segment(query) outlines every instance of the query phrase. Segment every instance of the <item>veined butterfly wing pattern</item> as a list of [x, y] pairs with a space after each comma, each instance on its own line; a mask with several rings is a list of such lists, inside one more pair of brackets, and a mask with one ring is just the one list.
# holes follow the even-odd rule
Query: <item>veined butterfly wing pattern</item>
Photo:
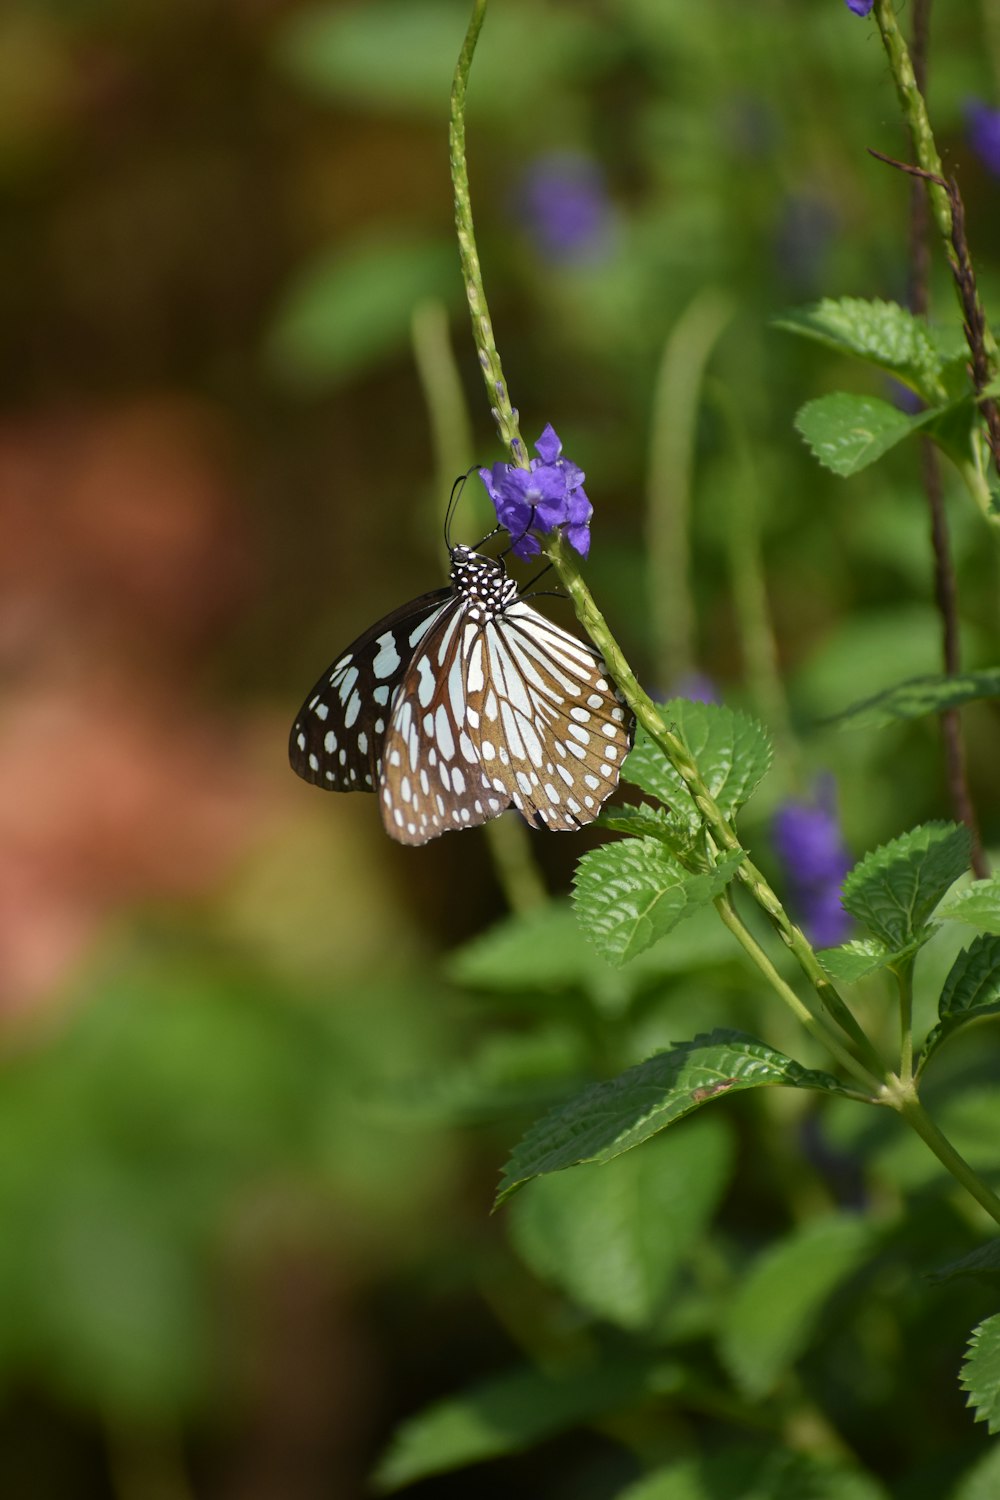
[[621, 764], [630, 746], [634, 720], [610, 680], [600, 655], [523, 602], [501, 561], [456, 546], [452, 550], [451, 587], [421, 597], [381, 620], [348, 649], [316, 684], [293, 725], [290, 743], [291, 766], [308, 781], [330, 790], [377, 790], [385, 829], [399, 842], [417, 846], [446, 831], [479, 825], [513, 805], [535, 826], [567, 831], [591, 822], [617, 784]]

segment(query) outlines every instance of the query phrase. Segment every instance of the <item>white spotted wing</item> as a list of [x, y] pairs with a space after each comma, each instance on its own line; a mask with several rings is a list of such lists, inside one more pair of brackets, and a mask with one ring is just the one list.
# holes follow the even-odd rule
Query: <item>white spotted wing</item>
[[478, 744], [483, 765], [507, 786], [515, 806], [531, 822], [554, 831], [572, 830], [592, 821], [617, 784], [621, 765], [631, 744], [633, 719], [607, 677], [607, 670], [599, 654], [519, 600], [482, 631], [481, 646], [474, 647], [467, 674], [470, 710], [478, 723]]
[[399, 842], [418, 846], [446, 831], [483, 824], [513, 804], [532, 825], [565, 832], [593, 821], [616, 785], [635, 723], [596, 652], [521, 601], [501, 562], [458, 546], [452, 549], [451, 588], [424, 595], [373, 626], [320, 678], [294, 722], [290, 743], [291, 766], [306, 780], [330, 790], [377, 790], [385, 830]]
[[314, 685], [293, 723], [289, 741], [289, 758], [294, 771], [307, 781], [330, 791], [374, 790], [380, 777], [382, 744], [399, 686], [422, 635], [432, 626], [435, 617], [454, 599], [450, 589], [439, 589], [407, 603], [371, 627], [338, 657]]

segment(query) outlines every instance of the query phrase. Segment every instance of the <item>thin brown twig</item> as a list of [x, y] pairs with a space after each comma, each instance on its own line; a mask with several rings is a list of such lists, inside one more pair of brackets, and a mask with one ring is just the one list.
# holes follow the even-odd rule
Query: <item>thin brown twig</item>
[[998, 473], [1000, 473], [1000, 410], [994, 398], [982, 395], [992, 379], [992, 368], [985, 341], [986, 321], [979, 295], [966, 235], [964, 204], [956, 181], [897, 160], [870, 147], [867, 151], [875, 158], [911, 176], [937, 184], [947, 193], [952, 212], [952, 248], [948, 258], [963, 308], [965, 337], [970, 351], [970, 375], [977, 397], [977, 403], [985, 421], [988, 442]]
[[[939, 457], [933, 442], [927, 436], [920, 440], [922, 481], [928, 504], [934, 569], [934, 596], [941, 619], [944, 669], [950, 675], [957, 675], [961, 668], [957, 589], [945, 508]], [[970, 830], [972, 845], [970, 861], [975, 876], [983, 879], [990, 871], [983, 851], [976, 813], [968, 786], [964, 740], [959, 710], [953, 707], [940, 714], [948, 791], [954, 813]], [[931, 175], [913, 168], [909, 226], [909, 301], [913, 314], [926, 318], [929, 310], [930, 247], [929, 242], [930, 214], [926, 191], [917, 179]], [[926, 85], [930, 10], [930, 0], [914, 0], [911, 54], [917, 88], [923, 93]], [[964, 233], [964, 216], [957, 190], [944, 183], [952, 207], [953, 223], [953, 244], [959, 264], [971, 269]], [[955, 262], [951, 262], [966, 316], [966, 335], [969, 339], [967, 301], [969, 278], [958, 278]], [[957, 229], [960, 225], [964, 253], [958, 248]], [[906, 172], [906, 164], [892, 163]], [[973, 279], [972, 292], [978, 306]], [[978, 339], [982, 353], [982, 331]]]

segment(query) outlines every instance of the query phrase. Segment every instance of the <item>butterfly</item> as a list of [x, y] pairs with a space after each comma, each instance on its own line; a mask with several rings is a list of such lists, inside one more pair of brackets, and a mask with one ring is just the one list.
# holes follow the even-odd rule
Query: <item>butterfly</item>
[[460, 545], [450, 547], [450, 585], [418, 597], [376, 622], [337, 658], [314, 686], [293, 723], [288, 750], [294, 772], [324, 790], [377, 792], [384, 828], [399, 843], [418, 846], [443, 833], [485, 823], [513, 805], [532, 826], [571, 831], [593, 821], [618, 782], [621, 766], [631, 744], [635, 721], [597, 652], [545, 618], [522, 599], [502, 560]]

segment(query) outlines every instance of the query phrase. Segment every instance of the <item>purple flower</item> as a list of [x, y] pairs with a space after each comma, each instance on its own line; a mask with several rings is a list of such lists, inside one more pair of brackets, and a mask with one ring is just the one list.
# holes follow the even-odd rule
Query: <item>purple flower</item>
[[850, 919], [840, 903], [840, 885], [853, 863], [844, 843], [835, 808], [833, 779], [827, 776], [820, 779], [813, 801], [789, 801], [779, 808], [772, 822], [772, 842], [786, 873], [791, 902], [810, 940], [819, 947], [832, 946], [844, 941], [850, 929]]
[[714, 704], [721, 703], [721, 698], [717, 688], [711, 678], [706, 674], [697, 670], [692, 670], [678, 678], [667, 697], [679, 697], [690, 701]]
[[831, 203], [820, 195], [808, 190], [790, 194], [780, 206], [774, 231], [773, 245], [776, 263], [784, 279], [801, 291], [813, 292], [824, 279], [827, 259], [838, 229], [837, 213]]
[[611, 247], [614, 213], [606, 193], [602, 171], [593, 160], [581, 153], [562, 150], [541, 155], [525, 170], [515, 195], [517, 216], [543, 258], [556, 263], [592, 263], [605, 259]]
[[524, 560], [540, 552], [540, 544], [532, 532], [548, 532], [560, 526], [571, 546], [583, 557], [589, 553], [592, 507], [582, 487], [585, 474], [580, 468], [562, 456], [562, 444], [549, 423], [534, 446], [539, 457], [531, 460], [529, 470], [499, 462], [490, 469], [480, 468], [479, 474], [493, 502], [499, 523], [511, 534], [513, 553]]
[[848, 7], [853, 13], [859, 16], [867, 16], [872, 11], [874, 0], [844, 0]]
[[921, 397], [907, 385], [890, 377], [886, 382], [886, 392], [890, 401], [899, 410], [909, 415], [915, 415], [924, 410], [925, 404]]
[[969, 100], [965, 107], [968, 135], [973, 148], [986, 168], [994, 175], [1000, 176], [1000, 109], [991, 108], [978, 100]]

